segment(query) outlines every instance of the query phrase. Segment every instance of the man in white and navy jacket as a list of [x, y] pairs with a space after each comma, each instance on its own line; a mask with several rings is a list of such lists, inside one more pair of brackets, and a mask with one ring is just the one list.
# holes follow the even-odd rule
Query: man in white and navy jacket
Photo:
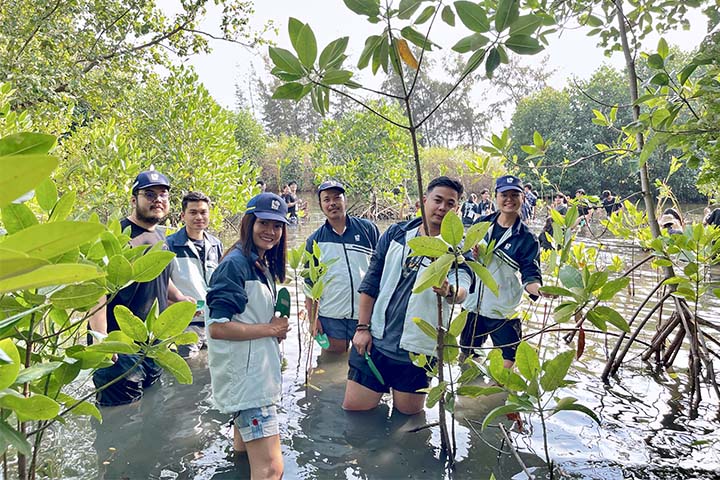
[[171, 279], [178, 289], [183, 293], [196, 299], [198, 303], [198, 309], [193, 320], [186, 331], [194, 331], [198, 336], [198, 343], [193, 345], [184, 345], [179, 347], [179, 353], [186, 357], [194, 356], [206, 343], [204, 311], [204, 304], [211, 276], [218, 264], [223, 254], [223, 247], [220, 240], [207, 232], [209, 221], [210, 198], [199, 192], [190, 192], [183, 197], [181, 219], [186, 225], [174, 234], [167, 237], [167, 245], [176, 255], [172, 265]]
[[534, 301], [542, 294], [538, 291], [542, 284], [542, 279], [539, 261], [539, 244], [537, 239], [522, 220], [521, 213], [525, 199], [522, 183], [519, 178], [512, 175], [505, 175], [496, 180], [496, 196], [497, 212], [480, 218], [475, 223], [487, 222], [491, 224], [483, 241], [487, 245], [494, 243], [492, 260], [488, 268], [499, 288], [497, 297], [483, 283], [469, 295], [464, 305], [469, 313], [460, 343], [465, 354], [473, 354], [472, 349], [481, 347], [489, 334], [495, 347], [501, 349], [505, 367], [510, 368], [514, 363], [516, 350], [522, 336], [520, 320], [516, 315], [516, 311], [521, 301], [523, 292], [527, 292]]
[[[314, 334], [325, 333], [328, 337], [330, 344], [327, 350], [333, 352], [346, 352], [355, 332], [359, 313], [359, 295], [358, 290], [367, 270], [380, 235], [377, 226], [369, 220], [347, 215], [346, 208], [345, 188], [340, 182], [330, 180], [322, 183], [318, 189], [318, 198], [321, 209], [328, 220], [310, 236], [306, 243], [306, 250], [311, 254], [313, 250], [313, 243], [317, 242], [321, 253], [320, 262], [329, 264], [322, 296], [319, 301], [319, 318]], [[312, 301], [306, 297], [306, 309], [310, 313]], [[312, 286], [307, 279], [308, 288]]]
[[[369, 410], [377, 406], [383, 394], [392, 391], [394, 408], [401, 413], [409, 415], [420, 413], [424, 408], [425, 394], [417, 391], [429, 386], [429, 378], [424, 368], [413, 365], [409, 353], [424, 354], [434, 358], [436, 342], [424, 333], [413, 321], [413, 317], [419, 317], [432, 324], [437, 322], [437, 293], [442, 297], [442, 312], [444, 325], [449, 326], [451, 305], [463, 303], [472, 281], [471, 272], [465, 264], [461, 264], [457, 289], [452, 275], [452, 283], [447, 278], [441, 286], [413, 293], [417, 281], [431, 262], [426, 257], [412, 256], [408, 241], [419, 235], [439, 236], [443, 218], [448, 212], [457, 210], [464, 186], [458, 181], [447, 177], [440, 177], [431, 181], [423, 198], [428, 227], [426, 232], [420, 218], [392, 225], [381, 237], [367, 273], [360, 287], [360, 315], [349, 358], [349, 370], [343, 406], [344, 410], [357, 411]], [[369, 361], [381, 375], [376, 376]]]

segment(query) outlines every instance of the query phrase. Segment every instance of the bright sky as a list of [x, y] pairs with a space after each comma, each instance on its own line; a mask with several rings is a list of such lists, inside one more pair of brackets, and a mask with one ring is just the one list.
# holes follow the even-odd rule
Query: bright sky
[[[267, 20], [273, 20], [280, 34], [269, 36], [278, 46], [292, 50], [287, 32], [288, 17], [293, 17], [310, 24], [317, 37], [319, 52], [329, 42], [341, 36], [350, 36], [348, 63], [356, 63], [366, 37], [379, 31], [381, 27], [369, 23], [346, 8], [342, 0], [255, 0], [256, 12], [250, 23], [258, 30]], [[212, 54], [192, 57], [188, 62], [195, 66], [201, 80], [219, 103], [224, 106], [234, 109], [236, 85], [246, 83], [249, 74], [254, 71], [265, 76], [263, 58], [267, 54], [267, 46], [253, 52], [235, 44], [218, 41], [214, 41]], [[542, 53], [532, 57], [525, 57], [527, 62], [537, 62], [544, 55], [549, 55], [549, 68], [557, 70], [550, 84], [557, 88], [565, 87], [567, 78], [574, 76], [586, 79], [601, 64], [608, 63], [621, 68], [624, 62], [620, 53], [608, 59], [596, 45], [596, 37], [589, 38], [580, 30], [563, 32], [560, 38], [551, 39], [549, 48]], [[690, 50], [696, 47], [706, 33], [706, 23], [701, 15], [697, 14], [691, 20], [691, 30], [674, 32], [665, 36], [668, 43], [680, 46], [683, 50]], [[439, 55], [450, 51], [450, 47], [460, 38], [470, 33], [458, 20], [454, 29], [446, 26], [438, 21], [442, 26], [430, 38], [443, 47]], [[216, 10], [210, 12], [203, 29], [216, 34], [219, 14]], [[177, 0], [160, 0], [161, 5], [166, 4], [170, 11]], [[658, 36], [647, 42], [648, 48], [656, 48]], [[369, 71], [362, 79], [371, 83]]]

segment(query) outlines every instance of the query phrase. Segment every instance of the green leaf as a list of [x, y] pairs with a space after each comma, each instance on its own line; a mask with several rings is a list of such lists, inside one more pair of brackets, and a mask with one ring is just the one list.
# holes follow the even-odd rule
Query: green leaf
[[499, 289], [496, 281], [493, 276], [488, 269], [479, 263], [472, 261], [467, 262], [467, 264], [479, 278], [482, 283], [496, 296], [498, 295]]
[[7, 338], [0, 341], [0, 349], [4, 352], [5, 356], [10, 357], [13, 363], [6, 363], [0, 364], [0, 390], [3, 390], [14, 384], [20, 370], [21, 363], [19, 351], [11, 338]]
[[165, 339], [179, 334], [183, 332], [191, 322], [196, 310], [196, 306], [191, 302], [179, 302], [171, 305], [161, 313], [153, 325], [151, 330], [155, 337], [161, 339]]
[[37, 394], [27, 397], [23, 397], [9, 394], [0, 397], [0, 407], [13, 410], [20, 421], [35, 420], [50, 420], [56, 417], [60, 411], [60, 405], [55, 401], [45, 395]]
[[519, 13], [519, 0], [498, 0], [497, 9], [495, 15], [495, 28], [498, 33], [502, 32], [518, 19]]
[[17, 449], [19, 453], [23, 454], [28, 457], [32, 455], [31, 447], [25, 436], [10, 426], [4, 421], [0, 421], [0, 443], [7, 445], [12, 445]]
[[558, 355], [554, 358], [545, 362], [542, 368], [545, 373], [539, 380], [544, 392], [551, 392], [556, 390], [563, 385], [570, 366], [575, 356], [575, 351], [569, 350]]
[[578, 411], [584, 413], [594, 420], [599, 426], [601, 423], [599, 418], [595, 412], [587, 407], [581, 404], [576, 403], [576, 399], [570, 397], [566, 397], [559, 400], [553, 410], [553, 414], [554, 414], [560, 411]]
[[293, 53], [285, 49], [274, 47], [269, 47], [269, 55], [274, 64], [281, 70], [288, 73], [305, 76], [305, 71], [302, 65], [298, 59]]
[[476, 398], [482, 396], [486, 396], [504, 392], [503, 388], [498, 386], [494, 386], [486, 387], [470, 385], [464, 385], [459, 387], [457, 391], [457, 395]]
[[140, 347], [133, 343], [127, 343], [122, 341], [110, 340], [107, 339], [99, 343], [88, 346], [86, 350], [89, 352], [97, 353], [112, 354], [118, 353], [119, 354], [135, 354], [140, 351]]
[[456, 1], [454, 4], [457, 14], [460, 18], [461, 22], [470, 30], [475, 32], [482, 33], [489, 31], [490, 27], [486, 12], [484, 8], [477, 4], [469, 1]]
[[559, 274], [559, 278], [563, 285], [567, 288], [583, 288], [584, 286], [581, 274], [578, 269], [570, 265], [564, 265], [560, 270]]
[[31, 190], [41, 183], [52, 171], [58, 164], [57, 160], [53, 157], [46, 155], [38, 155], [29, 154], [23, 155], [0, 156], [0, 171], [4, 172], [0, 178], [0, 208], [5, 206]]
[[647, 62], [649, 67], [653, 69], [662, 69], [664, 66], [664, 60], [662, 56], [658, 54], [653, 54], [648, 57]]
[[15, 385], [21, 385], [27, 382], [31, 382], [50, 374], [64, 364], [61, 362], [47, 362], [45, 363], [40, 363], [34, 364], [27, 368], [22, 369], [14, 382]]
[[670, 80], [668, 75], [664, 72], [658, 72], [649, 79], [649, 83], [655, 85], [661, 86], [665, 86], [668, 85]]
[[72, 264], [57, 264], [43, 266], [26, 273], [21, 274], [0, 280], [0, 293], [13, 292], [28, 289], [82, 282], [102, 277], [104, 273], [98, 271], [96, 267], [92, 265]]
[[[317, 43], [316, 38], [309, 24], [303, 24], [294, 18], [290, 18], [290, 36], [291, 42], [296, 52], [301, 63], [309, 69], [312, 68], [317, 57]], [[298, 31], [294, 33], [293, 21], [299, 23], [300, 27]]]
[[76, 198], [76, 193], [73, 191], [69, 191], [58, 200], [51, 213], [49, 220], [51, 222], [56, 222], [66, 220], [71, 212], [75, 202]]
[[198, 342], [198, 334], [192, 331], [188, 331], [180, 334], [176, 336], [172, 337], [172, 342], [178, 345], [187, 345], [194, 344]]
[[467, 53], [471, 51], [475, 51], [487, 44], [489, 40], [487, 37], [479, 33], [475, 33], [459, 40], [451, 49], [455, 51], [462, 54]]
[[184, 359], [174, 352], [168, 350], [164, 350], [153, 357], [158, 364], [174, 376], [179, 383], [184, 384], [192, 384], [192, 372]]
[[516, 53], [523, 55], [531, 55], [542, 51], [544, 47], [541, 45], [537, 39], [528, 35], [516, 34], [517, 35], [512, 35], [505, 41], [504, 45], [508, 48]]
[[132, 280], [133, 274], [133, 265], [122, 255], [116, 255], [111, 257], [107, 266], [107, 280], [113, 285], [117, 287], [123, 287]]
[[480, 222], [472, 225], [467, 231], [465, 236], [465, 240], [463, 246], [463, 252], [468, 251], [477, 245], [485, 236], [491, 224], [488, 222]]
[[510, 24], [510, 35], [532, 35], [542, 23], [542, 18], [532, 14], [521, 16], [519, 16], [515, 21]]
[[598, 306], [593, 309], [603, 317], [609, 323], [613, 325], [622, 331], [627, 333], [631, 332], [629, 326], [625, 319], [615, 310], [613, 308], [606, 306]]
[[319, 67], [322, 71], [330, 64], [332, 64], [344, 54], [348, 45], [349, 37], [341, 37], [329, 43], [322, 51], [319, 58]]
[[363, 69], [367, 67], [374, 54], [375, 50], [379, 48], [384, 39], [384, 37], [377, 35], [372, 35], [366, 39], [364, 48], [359, 58], [357, 65], [358, 69]]
[[51, 295], [50, 302], [56, 307], [60, 309], [81, 309], [85, 307], [91, 307], [96, 305], [100, 297], [107, 292], [104, 288], [96, 284], [89, 283], [78, 285], [70, 285]]
[[441, 17], [443, 21], [447, 24], [451, 26], [455, 26], [455, 15], [452, 9], [449, 5], [446, 5], [443, 9], [441, 13]]
[[38, 221], [30, 208], [24, 203], [20, 204], [10, 204], [2, 208], [2, 222], [8, 234], [12, 235], [22, 230], [38, 224]]
[[485, 50], [486, 49], [482, 48], [474, 52], [469, 59], [462, 73], [462, 77], [463, 76], [467, 75], [473, 72], [481, 65], [485, 55]]
[[370, 17], [374, 17], [380, 14], [379, 4], [379, 0], [343, 0], [346, 6], [352, 11], [357, 14], [364, 15]]
[[35, 198], [42, 209], [47, 212], [51, 211], [51, 210], [57, 201], [58, 195], [56, 186], [52, 179], [48, 177], [43, 180], [35, 189]]
[[418, 327], [424, 333], [428, 336], [433, 339], [437, 339], [437, 331], [435, 327], [434, 327], [424, 320], [418, 317], [413, 317], [413, 321]]
[[660, 38], [659, 42], [658, 43], [658, 53], [659, 55], [663, 60], [666, 59], [669, 53], [669, 48], [667, 43], [664, 38]]
[[431, 388], [428, 394], [426, 401], [426, 407], [431, 408], [435, 406], [445, 393], [449, 382], [444, 381]]
[[468, 366], [461, 374], [459, 378], [457, 379], [457, 383], [461, 385], [470, 382], [474, 380], [482, 373], [480, 369], [475, 365], [473, 364]]
[[148, 329], [143, 321], [132, 313], [128, 308], [123, 305], [117, 305], [114, 309], [114, 314], [121, 331], [133, 340], [144, 344], [148, 339]]
[[[102, 416], [98, 408], [93, 404], [84, 400], [67, 413], [71, 415], [82, 416], [91, 416], [95, 418], [99, 421], [102, 421]], [[58, 396], [58, 400], [67, 408], [76, 404], [80, 400], [66, 394], [60, 393]]]
[[455, 259], [454, 255], [448, 254], [444, 254], [444, 255], [435, 260], [426, 268], [420, 274], [416, 280], [413, 290], [413, 293], [417, 294], [433, 286], [440, 287], [447, 278], [447, 275], [450, 268]]
[[50, 259], [58, 256], [93, 240], [106, 228], [102, 225], [86, 222], [58, 221], [57, 222], [35, 225], [9, 236], [0, 244], [0, 248], [23, 252], [34, 257]]
[[56, 141], [56, 137], [48, 134], [25, 132], [13, 134], [0, 138], [0, 157], [16, 155], [32, 155], [45, 154], [51, 150], [55, 145]]
[[272, 95], [272, 99], [284, 99], [299, 100], [302, 98], [305, 85], [297, 82], [291, 82], [279, 86]]
[[422, 0], [401, 0], [398, 9], [398, 18], [405, 20], [409, 19], [415, 12], [418, 9], [422, 2]]
[[603, 301], [607, 300], [611, 300], [617, 293], [627, 287], [630, 281], [630, 277], [622, 277], [609, 281], [604, 285], [598, 295], [598, 299]]
[[353, 76], [352, 72], [345, 70], [330, 70], [325, 73], [322, 79], [322, 83], [329, 85], [338, 84], [345, 84]]
[[442, 220], [441, 227], [441, 236], [443, 240], [453, 247], [459, 246], [462, 242], [464, 234], [464, 230], [462, 222], [457, 214], [453, 211], [449, 211]]
[[540, 288], [541, 293], [546, 293], [551, 295], [575, 297], [574, 293], [567, 289], [561, 287], [555, 286], [544, 286]]
[[587, 317], [590, 322], [599, 329], [606, 333], [607, 330], [607, 325], [606, 318], [602, 315], [595, 309], [592, 309], [587, 312]]
[[500, 416], [505, 415], [512, 413], [520, 412], [518, 405], [511, 404], [507, 405], [503, 405], [495, 408], [488, 413], [483, 421], [481, 428], [483, 430], [489, 425], [491, 421]]
[[698, 67], [699, 65], [692, 63], [683, 68], [679, 76], [679, 81], [681, 86], [685, 84], [690, 76], [691, 76]]
[[401, 31], [401, 36], [414, 44], [419, 47], [427, 51], [432, 51], [432, 42], [423, 34], [412, 28], [408, 26], [403, 28]]
[[465, 326], [467, 320], [468, 312], [467, 310], [464, 310], [454, 318], [451, 323], [448, 332], [451, 336], [456, 337], [462, 332]]
[[493, 47], [493, 48], [489, 50], [485, 66], [486, 71], [486, 75], [488, 78], [492, 78], [493, 73], [501, 63], [500, 56], [498, 49]]
[[166, 251], [155, 251], [147, 253], [138, 259], [133, 264], [133, 279], [137, 282], [147, 282], [152, 280], [162, 273], [162, 272], [170, 263], [175, 256], [174, 252]]
[[490, 375], [496, 382], [501, 383], [506, 379], [508, 371], [504, 366], [504, 360], [502, 356], [501, 350], [497, 349], [493, 349], [488, 355], [487, 360], [488, 365], [487, 370]]
[[536, 379], [540, 371], [540, 365], [538, 355], [535, 349], [526, 342], [525, 341], [521, 341], [517, 348], [516, 357], [516, 365], [522, 376], [529, 381]]
[[435, 12], [436, 8], [436, 7], [431, 5], [431, 6], [426, 7], [421, 14], [417, 17], [413, 23], [417, 25], [423, 24], [424, 23], [432, 17]]

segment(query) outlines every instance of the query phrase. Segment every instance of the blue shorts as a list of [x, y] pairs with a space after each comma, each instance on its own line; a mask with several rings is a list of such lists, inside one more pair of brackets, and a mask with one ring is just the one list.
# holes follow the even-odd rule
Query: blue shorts
[[473, 353], [471, 347], [481, 347], [489, 335], [495, 347], [500, 348], [504, 359], [514, 361], [517, 348], [522, 336], [520, 319], [494, 319], [470, 312], [468, 315], [464, 329], [461, 335], [460, 344], [463, 346], [462, 351], [467, 354]]
[[237, 427], [244, 443], [275, 435], [279, 435], [279, 431], [277, 409], [275, 405], [271, 405], [262, 407], [252, 408], [236, 412], [233, 421]]
[[391, 388], [401, 392], [414, 393], [418, 390], [429, 386], [430, 380], [424, 368], [408, 363], [397, 361], [383, 354], [376, 348], [371, 349], [370, 356], [384, 380], [384, 385], [375, 377], [364, 357], [353, 347], [349, 355], [349, 366], [348, 379], [354, 381], [367, 388], [380, 393], [388, 393]]
[[328, 337], [348, 341], [352, 341], [358, 321], [351, 319], [336, 319], [320, 316], [318, 318], [322, 326], [323, 331]]

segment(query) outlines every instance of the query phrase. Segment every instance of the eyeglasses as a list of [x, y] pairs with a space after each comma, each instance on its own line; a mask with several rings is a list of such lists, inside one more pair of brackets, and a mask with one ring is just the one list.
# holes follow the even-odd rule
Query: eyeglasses
[[170, 196], [169, 192], [165, 191], [159, 194], [151, 190], [142, 190], [137, 193], [140, 193], [148, 200], [152, 202], [158, 199], [162, 201], [168, 201]]

